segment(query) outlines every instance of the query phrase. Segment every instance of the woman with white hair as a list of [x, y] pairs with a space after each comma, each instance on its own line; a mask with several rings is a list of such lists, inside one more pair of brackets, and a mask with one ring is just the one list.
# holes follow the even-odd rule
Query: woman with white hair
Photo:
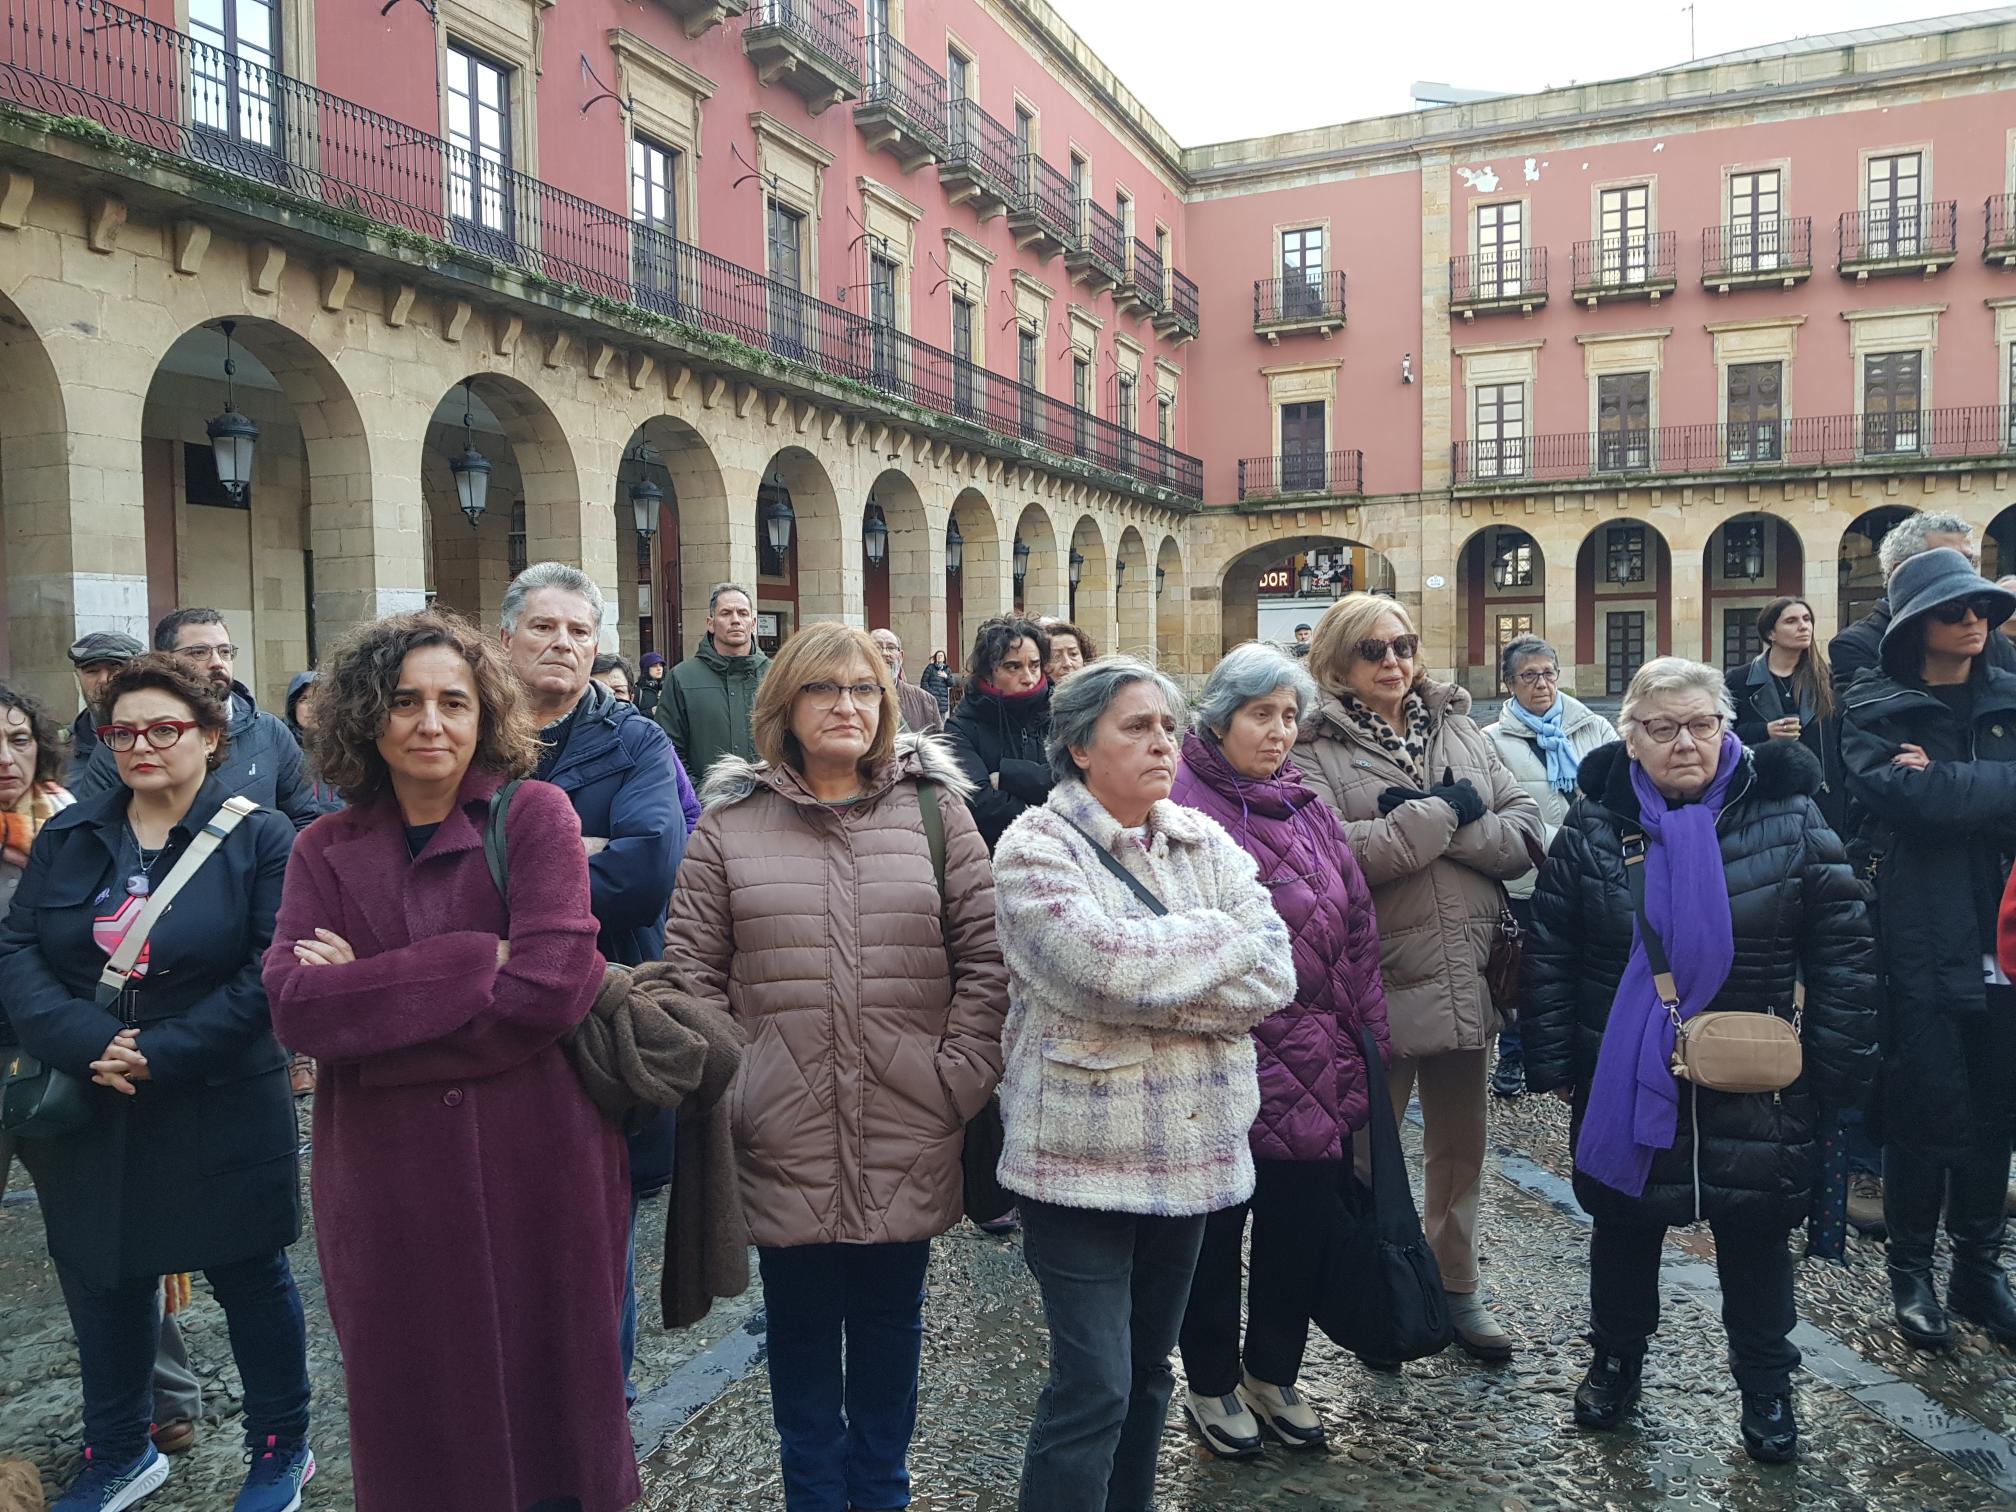
[[1051, 793], [1007, 828], [993, 859], [998, 932], [1010, 979], [1001, 1098], [1005, 1137], [998, 1178], [1019, 1196], [1025, 1258], [1042, 1292], [1050, 1337], [1050, 1374], [1029, 1433], [1020, 1503], [1025, 1512], [1144, 1511], [1152, 1505], [1158, 1447], [1174, 1383], [1169, 1365], [1209, 1213], [1246, 1202], [1256, 1183], [1248, 1135], [1260, 1103], [1252, 1028], [1295, 996], [1290, 934], [1247, 854], [1214, 822], [1171, 801], [1184, 700], [1170, 680], [1132, 658], [1110, 658], [1079, 670], [1051, 701]]
[[[1333, 812], [1314, 794], [1290, 759], [1300, 722], [1314, 709], [1318, 690], [1300, 660], [1271, 645], [1252, 642], [1223, 657], [1206, 683], [1171, 797], [1215, 820], [1250, 854], [1294, 942], [1295, 1001], [1251, 1031], [1259, 1061], [1260, 1111], [1249, 1136], [1257, 1174], [1253, 1199], [1210, 1214], [1179, 1340], [1187, 1379], [1186, 1415], [1213, 1454], [1229, 1459], [1258, 1455], [1263, 1430], [1290, 1449], [1320, 1448], [1326, 1440], [1322, 1422], [1295, 1387], [1323, 1274], [1322, 1247], [1310, 1242], [1309, 1215], [1341, 1186], [1355, 1135], [1370, 1118], [1364, 1031], [1370, 1030], [1383, 1056], [1387, 1033], [1378, 933], [1369, 889]], [[1242, 1251], [1249, 1207], [1253, 1222], [1242, 1374], [1240, 1340]]]
[[[1875, 1069], [1873, 939], [1861, 888], [1816, 804], [1820, 762], [1796, 740], [1746, 748], [1731, 730], [1734, 714], [1721, 672], [1671, 656], [1647, 662], [1632, 681], [1621, 712], [1624, 740], [1583, 760], [1580, 798], [1559, 831], [1540, 879], [1524, 961], [1528, 1087], [1570, 1100], [1575, 1196], [1594, 1221], [1589, 1252], [1593, 1359], [1574, 1399], [1575, 1422], [1589, 1429], [1615, 1428], [1638, 1397], [1646, 1345], [1659, 1320], [1659, 1263], [1668, 1226], [1707, 1222], [1713, 1231], [1731, 1368], [1741, 1395], [1741, 1435], [1752, 1458], [1780, 1463], [1798, 1452], [1790, 1382], [1801, 1356], [1788, 1337], [1796, 1322], [1789, 1232], [1810, 1210], [1824, 1113], [1858, 1103]], [[1803, 1072], [1779, 1092], [1735, 1093], [1707, 1089], [1670, 1073], [1678, 1026], [1709, 1009], [1789, 1018], [1803, 1046]]]
[[[1508, 694], [1496, 721], [1484, 727], [1504, 763], [1539, 806], [1545, 844], [1550, 846], [1575, 794], [1579, 762], [1592, 751], [1619, 738], [1609, 720], [1562, 690], [1560, 659], [1554, 647], [1538, 635], [1516, 636], [1500, 652], [1500, 678]], [[1501, 1032], [1491, 1086], [1494, 1095], [1513, 1099], [1525, 1090], [1520, 1028], [1516, 1019]], [[1522, 930], [1531, 926], [1531, 901], [1540, 871], [1537, 867], [1506, 883], [1509, 907]]]
[[1461, 686], [1432, 681], [1419, 662], [1420, 638], [1399, 601], [1362, 592], [1341, 598], [1320, 618], [1306, 664], [1323, 692], [1314, 716], [1299, 728], [1296, 761], [1311, 787], [1335, 809], [1371, 888], [1378, 920], [1392, 1044], [1388, 1075], [1396, 1115], [1419, 1090], [1425, 1137], [1424, 1231], [1436, 1257], [1459, 1346], [1481, 1361], [1509, 1359], [1515, 1342], [1480, 1297], [1475, 1234], [1484, 1157], [1488, 1045], [1502, 1023], [1487, 986], [1486, 967], [1506, 909], [1504, 883], [1528, 872], [1542, 855], [1540, 811], [1469, 715], [1471, 697]]

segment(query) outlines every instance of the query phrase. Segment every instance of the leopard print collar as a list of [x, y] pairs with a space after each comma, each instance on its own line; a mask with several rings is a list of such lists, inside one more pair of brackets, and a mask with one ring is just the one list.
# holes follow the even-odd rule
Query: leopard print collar
[[1409, 690], [1401, 707], [1405, 734], [1397, 734], [1387, 721], [1349, 693], [1341, 695], [1341, 707], [1346, 717], [1367, 743], [1383, 751], [1414, 778], [1418, 786], [1426, 787], [1427, 750], [1432, 730], [1432, 719], [1426, 702], [1418, 690]]

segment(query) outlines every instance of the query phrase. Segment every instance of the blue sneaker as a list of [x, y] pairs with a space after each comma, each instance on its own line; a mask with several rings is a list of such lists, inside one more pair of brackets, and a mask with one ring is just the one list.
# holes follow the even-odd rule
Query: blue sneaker
[[150, 1442], [140, 1455], [123, 1465], [116, 1466], [97, 1458], [94, 1450], [86, 1448], [84, 1471], [55, 1505], [50, 1512], [123, 1512], [157, 1490], [169, 1479], [170, 1463]]
[[305, 1440], [286, 1443], [269, 1436], [263, 1445], [248, 1445], [249, 1471], [234, 1506], [234, 1512], [296, 1512], [301, 1507], [303, 1487], [314, 1477], [317, 1467], [313, 1454]]

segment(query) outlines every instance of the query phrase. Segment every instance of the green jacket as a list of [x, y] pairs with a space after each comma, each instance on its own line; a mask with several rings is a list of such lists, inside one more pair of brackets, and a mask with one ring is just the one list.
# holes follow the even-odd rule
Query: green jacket
[[757, 759], [751, 737], [751, 716], [758, 688], [771, 662], [754, 646], [746, 657], [730, 658], [717, 651], [709, 635], [694, 654], [670, 670], [653, 716], [667, 734], [697, 788], [712, 763], [727, 753], [752, 762]]

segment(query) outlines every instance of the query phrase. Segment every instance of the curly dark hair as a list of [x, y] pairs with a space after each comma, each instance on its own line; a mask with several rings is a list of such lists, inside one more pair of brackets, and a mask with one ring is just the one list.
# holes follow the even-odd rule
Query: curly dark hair
[[329, 652], [307, 696], [314, 701], [317, 719], [309, 738], [309, 755], [318, 773], [352, 806], [366, 802], [389, 787], [389, 769], [376, 744], [386, 725], [405, 659], [413, 651], [441, 645], [451, 650], [471, 666], [479, 712], [479, 729], [471, 767], [509, 778], [529, 775], [537, 765], [539, 746], [521, 685], [496, 642], [458, 615], [436, 609], [384, 617], [355, 627]]
[[1049, 626], [1048, 635], [1053, 647], [1056, 640], [1065, 636], [1073, 637], [1078, 643], [1082, 662], [1089, 663], [1098, 659], [1098, 654], [1095, 642], [1083, 629], [1074, 624], [1060, 621]]
[[99, 725], [112, 723], [112, 711], [123, 694], [151, 689], [172, 695], [187, 706], [200, 731], [219, 737], [208, 758], [207, 769], [214, 773], [225, 761], [229, 746], [229, 708], [204, 673], [191, 669], [184, 660], [169, 652], [152, 652], [134, 658], [118, 668], [104, 685], [92, 713]]
[[973, 677], [991, 685], [996, 666], [1018, 640], [1029, 639], [1036, 650], [1039, 664], [1047, 664], [1050, 653], [1050, 635], [1032, 620], [1016, 616], [998, 616], [983, 622], [976, 631], [973, 648], [968, 660], [968, 670]]
[[59, 730], [55, 721], [37, 700], [0, 682], [0, 709], [18, 709], [26, 720], [36, 747], [36, 758], [32, 781], [37, 785], [59, 783], [63, 776], [66, 763]]

